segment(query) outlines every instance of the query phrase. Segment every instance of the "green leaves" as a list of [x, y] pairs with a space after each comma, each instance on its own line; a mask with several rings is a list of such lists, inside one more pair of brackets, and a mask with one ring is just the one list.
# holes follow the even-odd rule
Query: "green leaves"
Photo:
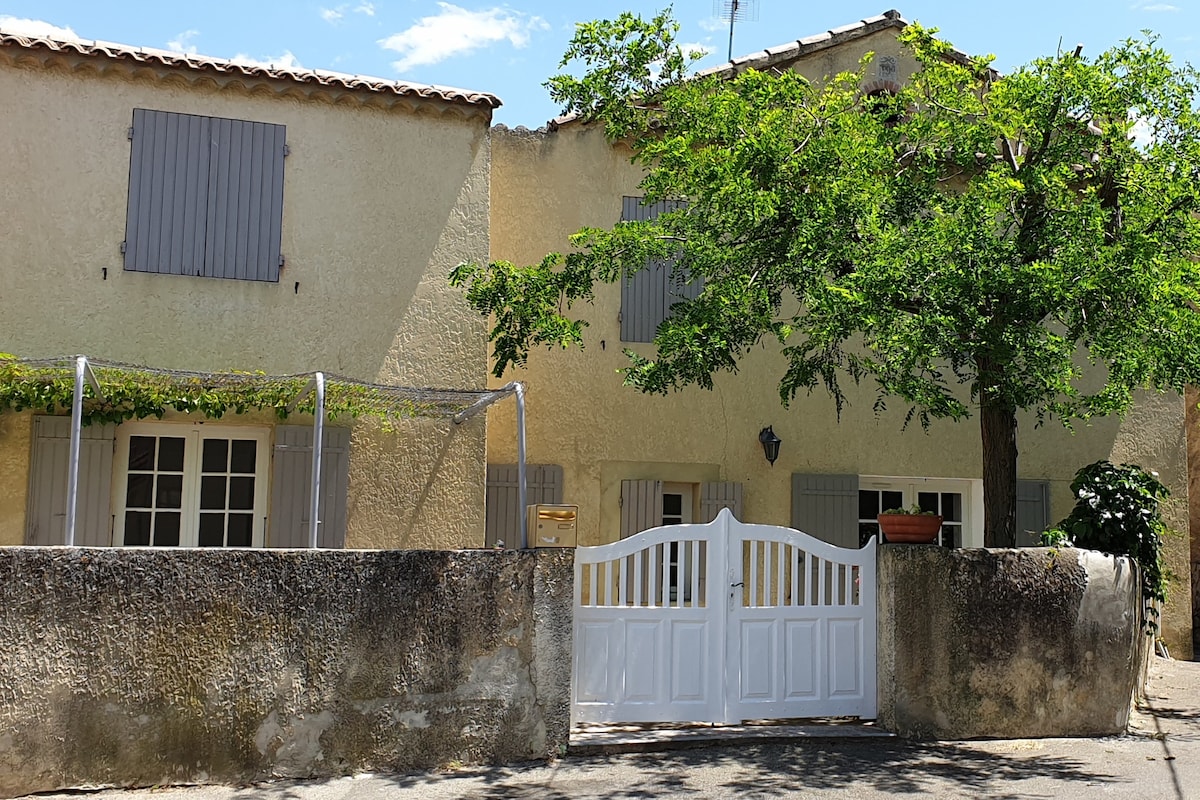
[[594, 284], [623, 281], [650, 261], [673, 260], [704, 287], [697, 298], [679, 303], [659, 329], [654, 357], [631, 355], [626, 381], [648, 393], [711, 385], [714, 372], [735, 370], [745, 353], [768, 340], [782, 345], [780, 398], [824, 388], [842, 408], [844, 380], [874, 382], [880, 406], [898, 397], [924, 425], [937, 418], [962, 419], [982, 400], [1064, 421], [1123, 411], [1136, 388], [1177, 389], [1200, 379], [1200, 272], [1194, 259], [1200, 248], [1200, 120], [1193, 106], [1200, 84], [1192, 68], [1175, 66], [1152, 38], [1128, 40], [1093, 58], [1074, 52], [1043, 58], [1004, 76], [991, 70], [991, 57], [963, 58], [929, 29], [910, 24], [898, 37], [922, 68], [896, 96], [864, 97], [865, 69], [811, 81], [793, 71], [686, 78], [687, 60], [673, 41], [677, 25], [665, 12], [647, 21], [631, 15], [580, 25], [562, 63], [583, 71], [554, 77], [548, 85], [565, 110], [605, 124], [608, 135], [631, 145], [647, 202], [681, 198], [687, 206], [650, 222], [581, 231], [570, 241], [575, 250], [523, 268], [506, 262], [460, 266], [453, 277], [475, 309], [494, 317], [495, 373], [525, 363], [530, 347], [579, 345], [584, 324], [575, 303], [591, 299]]
[[1166, 530], [1159, 505], [1171, 494], [1155, 475], [1136, 465], [1114, 465], [1107, 461], [1098, 461], [1079, 470], [1070, 488], [1078, 500], [1070, 515], [1051, 530], [1043, 534], [1044, 543], [1051, 546], [1075, 546], [1134, 558], [1142, 572], [1142, 590], [1145, 601], [1145, 621], [1148, 632], [1156, 631], [1158, 613], [1155, 603], [1165, 602], [1168, 581], [1162, 560], [1162, 537]]

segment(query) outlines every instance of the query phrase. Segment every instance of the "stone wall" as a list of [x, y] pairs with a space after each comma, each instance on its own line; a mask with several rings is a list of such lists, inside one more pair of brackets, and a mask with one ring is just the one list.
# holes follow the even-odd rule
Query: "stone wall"
[[323, 776], [369, 770], [409, 770], [453, 763], [503, 762], [551, 757], [564, 752], [569, 728], [572, 551], [316, 551], [0, 548], [0, 797], [78, 785], [149, 785], [194, 782], [236, 783], [278, 776]]
[[1015, 550], [947, 549], [934, 546], [881, 546], [879, 557], [879, 719], [882, 726], [907, 737], [953, 739], [984, 737], [1006, 738], [1119, 734], [1124, 732], [1137, 679], [1141, 636], [1138, 614], [1140, 591], [1131, 562], [1086, 550], [1037, 548]]

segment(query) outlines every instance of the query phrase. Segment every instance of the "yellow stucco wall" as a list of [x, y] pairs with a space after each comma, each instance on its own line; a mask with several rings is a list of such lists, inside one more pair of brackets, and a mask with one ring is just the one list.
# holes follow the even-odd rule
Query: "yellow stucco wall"
[[[485, 383], [486, 367], [485, 325], [447, 284], [447, 271], [461, 261], [488, 256], [489, 111], [434, 102], [394, 103], [344, 92], [335, 98], [279, 94], [280, 81], [183, 77], [177, 71], [141, 69], [135, 76], [110, 62], [58, 60], [48, 66], [33, 58], [13, 63], [14, 47], [0, 53], [0, 93], [9, 112], [0, 115], [0, 145], [8, 190], [0, 194], [1, 233], [0, 350], [30, 357], [82, 353], [98, 357], [172, 368], [207, 370], [259, 370], [275, 375], [321, 370], [361, 379], [408, 385], [477, 388]], [[287, 125], [282, 251], [287, 261], [277, 284], [125, 272], [120, 248], [125, 232], [130, 146], [127, 136], [134, 107], [275, 123]], [[402, 424], [393, 434], [361, 424], [353, 439], [348, 546], [449, 546], [483, 544], [484, 425], [480, 421], [449, 433], [447, 422], [422, 421]], [[0, 543], [22, 538], [29, 423], [5, 416], [0, 423]], [[403, 511], [383, 506], [404, 497]]]
[[27, 476], [29, 465], [33, 415], [29, 412], [0, 414], [0, 546], [21, 545], [24, 540], [24, 525], [28, 488]]
[[[777, 350], [766, 346], [741, 360], [739, 374], [717, 376], [713, 392], [692, 388], [664, 397], [643, 395], [622, 385], [619, 370], [628, 364], [623, 347], [650, 356], [652, 345], [620, 342], [620, 287], [598, 287], [593, 305], [578, 310], [589, 323], [583, 349], [532, 352], [527, 367], [512, 371], [501, 380], [521, 379], [528, 384], [528, 462], [558, 464], [564, 468], [564, 501], [580, 506], [579, 544], [590, 545], [616, 540], [620, 529], [620, 480], [653, 479], [696, 483], [715, 479], [744, 483], [743, 519], [750, 522], [790, 524], [792, 473], [980, 478], [982, 459], [977, 421], [935, 423], [927, 433], [915, 423], [904, 431], [902, 404], [876, 415], [871, 387], [846, 387], [850, 403], [839, 421], [832, 401], [822, 391], [782, 408], [776, 386], [785, 366]], [[528, 265], [567, 247], [567, 236], [584, 226], [610, 227], [620, 219], [622, 195], [637, 196], [641, 171], [629, 163], [629, 150], [607, 144], [599, 127], [570, 123], [553, 132], [493, 129], [491, 257]], [[1101, 458], [1136, 462], [1159, 472], [1184, 505], [1168, 510], [1171, 523], [1185, 531], [1187, 491], [1182, 399], [1173, 395], [1142, 398], [1128, 417], [1077, 424], [1074, 435], [1053, 421], [1039, 428], [1031, 416], [1020, 417], [1020, 476], [1051, 481], [1051, 522], [1065, 517], [1073, 503], [1069, 485], [1077, 468]], [[854, 67], [867, 48], [886, 55], [899, 52], [891, 32], [861, 39], [859, 47], [830, 51], [800, 68], [811, 76]], [[488, 421], [488, 461], [509, 464], [516, 460], [515, 414], [511, 407], [497, 407]], [[1190, 605], [1178, 601], [1168, 612], [1165, 629], [1174, 651], [1190, 653]], [[764, 458], [757, 433], [769, 424], [783, 441], [779, 460], [771, 467]], [[1180, 578], [1176, 597], [1187, 598], [1186, 542], [1170, 544], [1171, 562]], [[900, 54], [897, 68], [902, 80], [912, 72], [911, 60]]]

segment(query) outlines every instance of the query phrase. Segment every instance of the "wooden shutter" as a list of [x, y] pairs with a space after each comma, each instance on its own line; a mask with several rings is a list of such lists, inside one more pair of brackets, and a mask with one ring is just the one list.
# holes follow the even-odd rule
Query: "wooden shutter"
[[728, 508], [738, 520], [742, 520], [742, 506], [743, 484], [736, 482], [709, 482], [701, 484], [700, 522], [705, 523], [714, 521], [721, 509]]
[[1049, 481], [1017, 480], [1016, 543], [1018, 547], [1041, 546], [1040, 533], [1050, 526], [1049, 511]]
[[[502, 541], [509, 547], [518, 546], [522, 511], [519, 498], [519, 473], [517, 464], [489, 464], [487, 468], [485, 511], [485, 545], [491, 547]], [[526, 464], [527, 504], [561, 504], [563, 500], [563, 468], [558, 465]]]
[[[671, 306], [682, 299], [695, 299], [702, 287], [701, 281], [689, 281], [684, 273], [678, 269], [676, 259], [666, 262], [653, 262], [622, 283], [621, 324], [621, 340], [632, 342], [652, 342], [659, 325], [668, 317]], [[661, 214], [681, 208], [684, 204], [679, 201], [663, 201], [650, 205], [643, 205], [639, 197], [623, 197], [622, 221], [651, 221]]]
[[219, 118], [212, 119], [213, 158], [209, 160], [209, 201], [207, 209], [206, 254], [206, 275], [211, 277], [276, 282], [279, 276], [285, 140], [285, 127], [281, 125]]
[[277, 282], [279, 274], [286, 128], [279, 125], [134, 108], [125, 248], [125, 270]]
[[828, 475], [792, 474], [792, 526], [815, 537], [841, 547], [858, 548], [858, 475]]
[[[71, 417], [35, 416], [34, 421], [34, 439], [30, 468], [26, 526], [26, 543], [30, 545], [63, 545], [66, 540], [66, 516], [71, 424]], [[116, 425], [108, 424], [82, 427], [76, 517], [75, 545], [80, 546], [111, 546], [112, 518], [110, 509], [113, 453]]]
[[204, 275], [206, 226], [209, 191], [211, 118], [134, 108], [133, 118], [124, 266], [125, 270], [190, 275]]
[[654, 480], [623, 480], [621, 488], [621, 528], [620, 535], [622, 539], [648, 529], [661, 525], [662, 493], [662, 482]]
[[[309, 541], [309, 511], [311, 503], [311, 489], [313, 428], [309, 426], [279, 425], [275, 429], [275, 442], [272, 472], [272, 498], [267, 546], [285, 548], [305, 548]], [[320, 517], [318, 546], [324, 548], [341, 548], [345, 546], [350, 443], [351, 430], [347, 428], [325, 427], [322, 455]]]

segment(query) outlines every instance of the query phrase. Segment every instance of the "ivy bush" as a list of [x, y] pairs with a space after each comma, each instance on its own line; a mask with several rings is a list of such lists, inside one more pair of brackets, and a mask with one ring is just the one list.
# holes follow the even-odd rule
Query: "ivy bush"
[[1142, 578], [1142, 592], [1145, 603], [1143, 618], [1149, 633], [1156, 632], [1159, 613], [1157, 605], [1165, 601], [1168, 579], [1162, 560], [1162, 538], [1167, 529], [1161, 515], [1160, 503], [1171, 494], [1168, 488], [1158, 480], [1157, 474], [1132, 464], [1115, 465], [1102, 460], [1081, 468], [1070, 486], [1077, 500], [1071, 514], [1041, 536], [1047, 546], [1074, 546], [1133, 558], [1139, 566]]

